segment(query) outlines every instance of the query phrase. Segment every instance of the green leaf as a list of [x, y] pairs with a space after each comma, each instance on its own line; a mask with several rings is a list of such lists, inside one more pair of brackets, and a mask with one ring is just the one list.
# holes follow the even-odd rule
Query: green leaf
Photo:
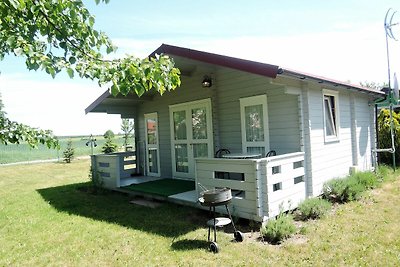
[[73, 78], [74, 76], [74, 70], [71, 68], [67, 68], [67, 72], [70, 78]]
[[68, 61], [69, 61], [70, 64], [75, 64], [76, 62], [76, 58], [72, 56], [71, 56]]

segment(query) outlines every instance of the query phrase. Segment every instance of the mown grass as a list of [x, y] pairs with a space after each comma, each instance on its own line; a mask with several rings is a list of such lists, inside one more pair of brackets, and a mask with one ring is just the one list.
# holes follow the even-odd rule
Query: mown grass
[[[53, 149], [49, 149], [44, 145], [39, 145], [38, 148], [33, 149], [29, 147], [28, 143], [14, 144], [10, 144], [6, 145], [0, 144], [0, 164], [9, 163], [29, 161], [39, 160], [56, 159], [60, 159], [62, 162], [63, 156], [63, 151], [66, 149], [68, 140], [72, 140], [72, 145], [75, 151], [75, 157], [89, 155], [91, 154], [91, 146], [86, 146], [87, 138], [83, 137], [66, 137], [59, 139], [60, 146], [60, 150]], [[104, 137], [100, 136], [96, 136], [97, 147], [94, 147], [94, 154], [102, 153], [101, 149], [105, 142]], [[122, 147], [123, 141], [122, 136], [116, 136], [115, 140], [118, 145]]]
[[[369, 192], [359, 201], [337, 206], [335, 210], [321, 220], [310, 221], [303, 224], [302, 236], [298, 235], [277, 246], [271, 245], [248, 238], [242, 243], [232, 242], [232, 234], [218, 233], [218, 243], [221, 249], [220, 253], [212, 254], [207, 249], [207, 229], [204, 225], [208, 213], [185, 207], [165, 203], [154, 209], [129, 204], [129, 197], [116, 193], [90, 194], [84, 190], [88, 180], [89, 164], [88, 160], [78, 160], [70, 164], [54, 163], [0, 167], [0, 266], [206, 266], [344, 266], [351, 265], [394, 266], [400, 264], [400, 234], [398, 230], [400, 215], [400, 179], [394, 179], [384, 183], [382, 187]], [[397, 178], [398, 174], [387, 173]], [[243, 221], [239, 228], [244, 228]]]

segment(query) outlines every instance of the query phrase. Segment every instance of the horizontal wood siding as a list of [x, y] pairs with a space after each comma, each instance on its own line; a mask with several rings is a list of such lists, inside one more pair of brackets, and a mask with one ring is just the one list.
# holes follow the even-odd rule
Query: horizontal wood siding
[[157, 94], [153, 97], [152, 101], [146, 102], [141, 105], [138, 110], [138, 116], [139, 132], [136, 136], [139, 142], [145, 142], [144, 114], [148, 113], [157, 112], [158, 116], [160, 160], [160, 165], [161, 177], [172, 178], [171, 142], [169, 108], [170, 105], [209, 98], [211, 99], [213, 87], [209, 88], [205, 88], [201, 87], [201, 80], [204, 74], [205, 73], [195, 73], [190, 77], [182, 76], [182, 86], [173, 91], [165, 93], [161, 96]]
[[218, 120], [220, 139], [220, 148], [227, 148], [232, 152], [242, 152], [242, 147], [241, 140], [242, 136], [241, 131], [240, 108], [239, 98], [267, 94], [268, 115], [269, 125], [270, 148], [276, 150], [278, 154], [300, 151], [300, 140], [298, 102], [298, 97], [294, 95], [287, 95], [284, 91], [284, 87], [271, 83], [271, 79], [268, 78], [227, 69], [219, 69], [218, 73]]
[[[323, 96], [322, 87], [312, 86], [309, 89], [309, 109], [311, 128], [310, 136], [311, 144], [312, 170], [312, 191], [314, 196], [319, 195], [322, 191], [323, 184], [328, 180], [348, 175], [353, 162], [352, 153], [351, 120], [351, 100], [349, 92], [342, 90], [339, 91], [339, 141], [326, 142], [324, 137]], [[370, 113], [366, 110], [368, 106], [366, 101], [359, 101], [356, 97], [356, 118], [358, 127], [357, 134], [357, 138], [362, 135], [363, 148], [364, 154], [367, 155], [370, 148], [366, 143], [369, 139], [369, 119]], [[357, 117], [364, 111], [366, 112], [365, 116]], [[364, 157], [359, 160], [366, 161]], [[326, 89], [332, 90], [331, 87]]]
[[356, 131], [358, 151], [358, 169], [361, 171], [371, 170], [372, 166], [372, 150], [371, 145], [373, 141], [371, 135], [371, 127], [374, 127], [374, 121], [372, 120], [374, 111], [374, 106], [368, 104], [368, 98], [364, 97], [356, 97], [355, 100], [356, 126]]

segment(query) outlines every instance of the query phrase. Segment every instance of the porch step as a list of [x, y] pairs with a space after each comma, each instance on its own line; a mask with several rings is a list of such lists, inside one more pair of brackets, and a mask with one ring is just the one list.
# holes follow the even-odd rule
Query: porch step
[[168, 199], [170, 201], [178, 204], [182, 204], [196, 207], [199, 206], [198, 199], [197, 191], [195, 190], [191, 190], [193, 191], [189, 191], [173, 195], [169, 196]]

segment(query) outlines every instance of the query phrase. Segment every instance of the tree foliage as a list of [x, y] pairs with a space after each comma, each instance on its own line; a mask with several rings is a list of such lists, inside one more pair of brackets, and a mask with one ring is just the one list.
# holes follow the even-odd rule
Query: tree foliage
[[[84, 6], [81, 0], [1, 0], [0, 5], [0, 61], [8, 54], [25, 57], [26, 67], [30, 70], [43, 70], [54, 78], [56, 74], [63, 70], [72, 78], [77, 74], [81, 77], [95, 80], [101, 85], [108, 85], [113, 95], [135, 93], [140, 96], [146, 91], [154, 88], [161, 94], [180, 86], [179, 70], [174, 67], [174, 62], [167, 55], [157, 55], [151, 58], [140, 59], [133, 56], [112, 60], [105, 59], [102, 54], [116, 51], [116, 48], [104, 33], [94, 29], [95, 19]], [[58, 143], [50, 131], [36, 129], [20, 123], [10, 121], [2, 111], [0, 118], [0, 142], [5, 144], [26, 141], [32, 148], [40, 143], [45, 144], [49, 147], [57, 147]], [[107, 4], [110, 0], [101, 0]], [[2, 103], [0, 103], [0, 111], [2, 108]], [[100, 0], [95, 0], [98, 5]]]
[[12, 121], [6, 117], [6, 113], [3, 111], [4, 106], [1, 99], [1, 94], [0, 96], [0, 143], [6, 145], [10, 143], [14, 144], [18, 144], [22, 142], [26, 142], [30, 147], [34, 148], [41, 144], [45, 145], [49, 148], [59, 148], [59, 143], [57, 138], [53, 134], [50, 130], [43, 130], [31, 127], [24, 124]]
[[[35, 70], [42, 69], [53, 77], [62, 70], [66, 71], [71, 78], [77, 73], [81, 77], [97, 80], [100, 85], [110, 85], [112, 95], [134, 93], [140, 96], [145, 92], [153, 88], [162, 94], [166, 91], [172, 90], [180, 85], [179, 70], [174, 67], [174, 62], [167, 55], [157, 55], [151, 58], [140, 59], [133, 56], [128, 56], [120, 59], [108, 60], [103, 57], [103, 52], [110, 53], [116, 51], [116, 48], [104, 33], [94, 29], [95, 19], [84, 6], [81, 0], [1, 0], [0, 5], [0, 60], [6, 55], [11, 54], [26, 57], [26, 65], [29, 70]], [[100, 0], [95, 0], [98, 4]]]
[[[391, 132], [390, 131], [391, 126], [390, 117], [390, 113], [388, 109], [382, 109], [378, 116], [378, 148], [391, 148], [392, 146]], [[393, 112], [393, 116], [394, 136], [396, 162], [400, 162], [400, 114], [396, 112]], [[392, 154], [388, 152], [379, 153], [379, 160], [384, 163], [391, 164], [392, 160]]]
[[134, 121], [131, 119], [122, 119], [121, 128], [121, 129], [123, 133], [123, 137], [125, 149], [129, 144], [129, 139], [133, 137], [132, 131], [133, 133], [134, 129]]

